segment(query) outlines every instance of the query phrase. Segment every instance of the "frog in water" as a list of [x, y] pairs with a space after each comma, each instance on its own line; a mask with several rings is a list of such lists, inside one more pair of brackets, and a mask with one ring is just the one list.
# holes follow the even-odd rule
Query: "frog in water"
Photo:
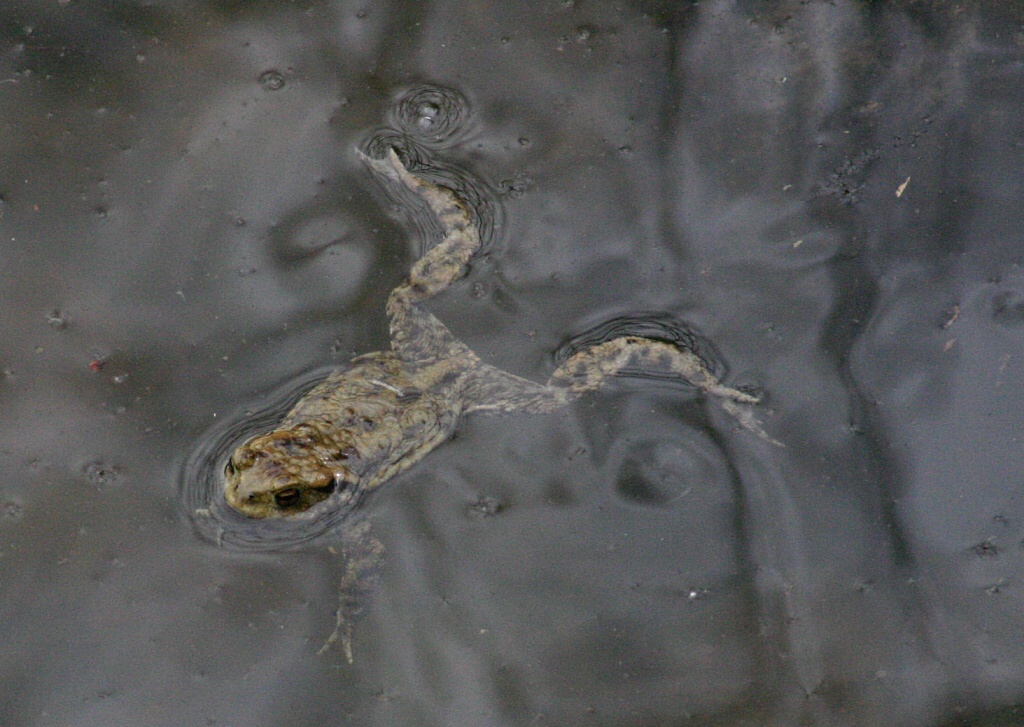
[[622, 336], [576, 352], [557, 368], [545, 386], [486, 365], [439, 320], [419, 305], [461, 278], [481, 239], [467, 204], [452, 191], [408, 171], [393, 148], [382, 160], [358, 154], [379, 177], [407, 187], [427, 204], [443, 230], [443, 240], [415, 263], [407, 279], [392, 291], [387, 302], [392, 350], [361, 355], [333, 373], [297, 402], [275, 430], [255, 437], [238, 447], [225, 467], [224, 496], [230, 507], [251, 518], [294, 517], [318, 507], [352, 508], [362, 495], [410, 467], [451, 436], [464, 415], [479, 412], [549, 413], [605, 383], [610, 377], [630, 371], [648, 371], [677, 377], [717, 400], [746, 429], [777, 445], [761, 428], [750, 409], [759, 399], [721, 383], [694, 352], [667, 342], [636, 336]]

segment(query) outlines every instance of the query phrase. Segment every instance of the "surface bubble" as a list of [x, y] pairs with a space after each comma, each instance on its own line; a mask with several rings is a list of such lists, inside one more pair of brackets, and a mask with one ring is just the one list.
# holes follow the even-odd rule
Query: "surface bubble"
[[69, 324], [66, 316], [60, 309], [52, 309], [46, 313], [46, 321], [48, 325], [56, 329], [61, 330], [67, 328]]
[[285, 80], [282, 74], [276, 70], [267, 70], [258, 77], [259, 84], [265, 89], [269, 91], [274, 91], [283, 88], [285, 84]]
[[437, 106], [431, 103], [424, 103], [417, 109], [418, 117], [416, 121], [419, 128], [425, 132], [430, 132], [441, 114], [441, 109]]
[[591, 39], [596, 33], [595, 29], [589, 25], [579, 25], [574, 32], [574, 40], [579, 43], [585, 42]]

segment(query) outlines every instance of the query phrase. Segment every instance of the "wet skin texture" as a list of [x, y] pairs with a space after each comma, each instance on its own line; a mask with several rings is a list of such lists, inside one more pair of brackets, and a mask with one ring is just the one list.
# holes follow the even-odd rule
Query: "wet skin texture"
[[354, 505], [356, 498], [410, 467], [451, 436], [463, 415], [474, 412], [549, 412], [602, 385], [608, 378], [631, 370], [673, 375], [714, 397], [747, 429], [770, 442], [749, 409], [758, 399], [720, 383], [695, 353], [662, 341], [627, 335], [579, 351], [566, 360], [543, 386], [483, 363], [438, 320], [418, 304], [442, 291], [464, 274], [465, 266], [480, 245], [480, 236], [467, 207], [452, 191], [409, 173], [393, 149], [383, 161], [360, 155], [377, 176], [413, 190], [429, 207], [442, 227], [445, 238], [414, 265], [407, 279], [392, 292], [386, 304], [393, 350], [363, 354], [328, 376], [295, 405], [274, 431], [255, 437], [237, 448], [226, 467], [224, 493], [227, 503], [244, 515], [254, 518], [297, 516], [313, 506], [342, 507]]

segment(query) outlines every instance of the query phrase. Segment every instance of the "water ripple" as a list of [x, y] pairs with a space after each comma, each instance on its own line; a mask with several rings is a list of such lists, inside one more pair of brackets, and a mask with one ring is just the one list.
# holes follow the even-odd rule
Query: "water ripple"
[[255, 411], [240, 411], [214, 426], [203, 435], [196, 448], [184, 462], [179, 473], [180, 496], [186, 513], [197, 532], [205, 539], [223, 548], [245, 551], [277, 551], [297, 549], [337, 528], [352, 508], [340, 507], [332, 499], [299, 515], [285, 518], [251, 519], [240, 514], [226, 504], [223, 495], [223, 473], [226, 462], [236, 447], [251, 436], [273, 429], [295, 402], [328, 374], [333, 368], [318, 368], [290, 381], [255, 402]]

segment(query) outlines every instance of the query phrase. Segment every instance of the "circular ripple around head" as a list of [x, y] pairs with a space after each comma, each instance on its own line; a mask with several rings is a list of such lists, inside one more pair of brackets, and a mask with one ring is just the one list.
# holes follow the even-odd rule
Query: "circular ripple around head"
[[457, 91], [439, 86], [425, 84], [411, 88], [401, 95], [389, 112], [389, 120], [392, 126], [411, 137], [431, 145], [450, 141], [466, 131], [470, 115], [470, 107], [465, 98]]
[[258, 410], [253, 415], [243, 414], [229, 418], [207, 431], [195, 449], [182, 465], [179, 475], [180, 496], [187, 515], [198, 533], [205, 539], [221, 547], [234, 550], [251, 551], [288, 550], [295, 549], [335, 529], [351, 510], [351, 506], [339, 507], [334, 499], [329, 499], [301, 514], [285, 518], [254, 519], [245, 517], [226, 504], [223, 494], [223, 472], [228, 459], [238, 445], [252, 436], [272, 429], [299, 398], [329, 373], [331, 369], [319, 369], [290, 382], [256, 402]]
[[[721, 378], [724, 373], [724, 366], [719, 356], [709, 341], [698, 334], [685, 324], [664, 313], [636, 313], [610, 319], [576, 335], [560, 346], [555, 353], [556, 362], [560, 364], [579, 351], [622, 336], [636, 336], [666, 342], [693, 353], [698, 356], [716, 377]], [[654, 379], [670, 378], [674, 380], [679, 377], [639, 370], [623, 372], [623, 376]]]
[[[418, 145], [414, 139], [395, 130], [386, 128], [376, 130], [361, 146], [362, 153], [376, 159], [383, 159], [390, 149], [394, 149], [407, 169], [414, 174], [453, 191], [457, 197], [468, 205], [481, 238], [481, 247], [476, 256], [490, 247], [497, 229], [501, 228], [500, 222], [501, 208], [496, 195], [484, 181], [465, 168], [447, 161], [442, 162], [438, 155]], [[415, 203], [415, 195], [388, 183], [388, 192], [405, 203], [412, 201], [408, 208], [413, 222], [421, 234], [421, 240], [434, 240], [437, 227], [436, 219], [425, 205]], [[429, 248], [420, 250], [421, 256]]]

